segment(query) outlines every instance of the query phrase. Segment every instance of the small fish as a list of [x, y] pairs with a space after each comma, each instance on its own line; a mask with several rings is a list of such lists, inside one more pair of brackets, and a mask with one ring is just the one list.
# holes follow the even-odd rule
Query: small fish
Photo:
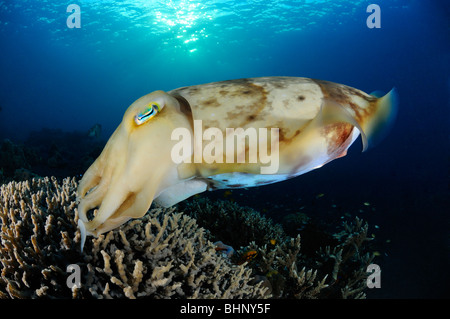
[[276, 240], [275, 239], [271, 239], [270, 242], [271, 245], [275, 245], [276, 244]]
[[362, 203], [366, 206], [370, 206], [370, 204], [371, 203], [367, 202]]
[[91, 138], [95, 139], [100, 137], [101, 135], [102, 126], [101, 125], [97, 123], [89, 129], [88, 133], [88, 137]]
[[224, 256], [229, 258], [234, 254], [234, 250], [231, 246], [227, 245], [220, 241], [218, 241], [213, 244], [216, 246], [214, 250], [222, 252], [224, 255]]
[[326, 194], [321, 193], [317, 195], [316, 198], [317, 199], [318, 199], [324, 196]]
[[265, 276], [268, 278], [272, 277], [273, 276], [278, 274], [278, 271], [274, 270], [272, 270], [268, 272]]
[[240, 265], [246, 262], [248, 262], [254, 259], [257, 255], [257, 251], [255, 250], [249, 250], [244, 253], [243, 254], [240, 258], [237, 264]]
[[382, 255], [381, 254], [379, 251], [375, 251], [374, 253], [373, 251], [373, 255], [377, 257]]
[[232, 191], [228, 190], [224, 191], [224, 196], [223, 194], [224, 198], [226, 198], [232, 195]]

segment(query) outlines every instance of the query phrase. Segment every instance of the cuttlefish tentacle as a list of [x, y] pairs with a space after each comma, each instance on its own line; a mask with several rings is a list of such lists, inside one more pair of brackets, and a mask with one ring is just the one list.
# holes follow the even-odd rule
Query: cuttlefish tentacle
[[[83, 176], [78, 186], [77, 193], [80, 199], [84, 198], [87, 194], [90, 191], [101, 183], [108, 184], [107, 178], [109, 180], [111, 176], [111, 171], [114, 167], [106, 164], [110, 157], [112, 155], [116, 152], [120, 152], [120, 150], [115, 150], [120, 144], [118, 143], [108, 142], [100, 155], [88, 169]], [[116, 130], [110, 138], [110, 141], [116, 141], [120, 138], [120, 134]]]
[[79, 199], [83, 199], [88, 193], [91, 190], [98, 185], [102, 178], [102, 174], [98, 171], [100, 166], [99, 162], [94, 162], [89, 168], [84, 175], [82, 180], [81, 180], [77, 190], [78, 196]]
[[[101, 233], [106, 232], [113, 229], [117, 227], [117, 224], [121, 225], [130, 219], [143, 217], [147, 210], [150, 206], [154, 198], [152, 194], [156, 193], [154, 187], [150, 185], [147, 185], [142, 192], [136, 194], [134, 193], [129, 193], [127, 198], [122, 203], [119, 209], [116, 210], [113, 215], [109, 217], [101, 223]], [[92, 234], [96, 234], [97, 230], [92, 226], [93, 230], [91, 232]]]
[[[169, 206], [206, 190], [249, 187], [273, 183], [303, 174], [345, 155], [351, 144], [361, 135], [364, 150], [383, 135], [392, 122], [396, 112], [397, 98], [394, 90], [383, 97], [372, 96], [356, 89], [343, 85], [325, 81], [291, 77], [265, 77], [226, 81], [181, 88], [167, 92], [155, 91], [138, 99], [127, 109], [120, 124], [109, 140], [101, 154], [87, 171], [80, 182], [78, 190], [79, 206], [79, 223], [82, 236], [91, 235], [96, 236], [119, 226], [132, 218], [138, 218], [144, 215], [154, 200], [162, 205]], [[186, 142], [191, 143], [183, 151], [182, 161], [175, 160], [172, 153], [179, 142], [173, 135], [177, 129], [193, 137], [199, 121], [202, 129], [211, 128], [225, 136], [228, 129], [278, 129], [279, 134], [269, 138], [279, 150], [279, 166], [274, 174], [259, 173], [266, 162], [261, 161], [240, 163], [193, 161], [195, 150], [215, 149], [226, 160], [225, 149], [219, 141], [229, 141], [228, 137], [221, 139], [210, 140], [202, 145], [190, 138]], [[97, 209], [93, 218], [89, 221], [88, 212], [93, 209]], [[256, 157], [262, 154], [258, 145]]]
[[[174, 144], [170, 139], [171, 132], [176, 128], [185, 128], [192, 131], [190, 123], [191, 119], [186, 118], [176, 99], [161, 91], [156, 91], [135, 102], [126, 112], [121, 123], [112, 136], [99, 157], [87, 171], [80, 182], [78, 194], [80, 200], [78, 211], [82, 225], [80, 229], [84, 235], [97, 235], [114, 228], [132, 218], [142, 217], [147, 210], [156, 194], [161, 193], [166, 187], [179, 182], [176, 170], [171, 159], [170, 152]], [[94, 218], [90, 220], [87, 215], [88, 210], [96, 209]], [[141, 144], [146, 139], [154, 140], [154, 144]], [[155, 116], [159, 121], [153, 121]], [[175, 174], [168, 173], [175, 170]], [[146, 123], [151, 121], [153, 125]], [[153, 145], [159, 145], [156, 149]]]
[[96, 234], [98, 226], [101, 226], [101, 231], [103, 232], [108, 231], [110, 227], [108, 224], [115, 225], [114, 221], [119, 220], [127, 221], [131, 218], [137, 218], [142, 217], [152, 202], [158, 187], [157, 188], [158, 183], [154, 183], [154, 180], [161, 180], [166, 171], [160, 167], [155, 172], [153, 180], [140, 187], [138, 191], [130, 187], [124, 187], [132, 177], [131, 178], [127, 172], [123, 175], [121, 180], [119, 180], [114, 183], [115, 187], [108, 190], [103, 199], [105, 204], [102, 204], [99, 209], [94, 220], [88, 222], [86, 226], [91, 234]]
[[78, 209], [79, 217], [84, 222], [88, 222], [87, 212], [92, 209], [97, 208], [102, 202], [111, 184], [111, 179], [114, 174], [114, 170], [118, 167], [109, 165], [105, 165], [107, 158], [114, 153], [114, 146], [117, 147], [118, 143], [113, 145], [107, 145], [102, 153], [86, 172], [79, 184], [78, 191], [80, 202]]

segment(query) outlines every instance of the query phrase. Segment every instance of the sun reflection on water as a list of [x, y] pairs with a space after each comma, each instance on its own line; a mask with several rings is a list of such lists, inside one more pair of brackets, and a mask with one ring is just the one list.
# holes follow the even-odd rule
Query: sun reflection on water
[[[173, 38], [179, 40], [174, 46], [178, 48], [185, 47], [190, 53], [197, 51], [198, 48], [196, 44], [197, 41], [208, 37], [206, 30], [207, 24], [211, 22], [214, 18], [216, 9], [211, 9], [207, 4], [199, 2], [198, 0], [184, 0], [174, 1], [175, 0], [165, 1], [166, 7], [155, 11], [154, 21], [153, 25], [164, 26], [167, 32], [171, 34]], [[169, 42], [164, 43], [169, 44]]]
[[[46, 31], [54, 41], [69, 47], [81, 41], [95, 47], [97, 52], [104, 52], [105, 44], [114, 45], [119, 44], [126, 46], [132, 44], [150, 43], [158, 48], [159, 52], [180, 52], [197, 53], [210, 50], [225, 41], [229, 44], [240, 43], [247, 44], [249, 39], [256, 39], [252, 45], [261, 45], [283, 33], [304, 32], [319, 28], [334, 30], [341, 27], [342, 22], [357, 19], [357, 8], [363, 8], [365, 14], [364, 1], [360, 0], [350, 1], [326, 1], [327, 5], [323, 4], [325, 0], [282, 0], [273, 2], [265, 0], [123, 0], [76, 0], [81, 8], [82, 26], [78, 31], [63, 27], [67, 4], [45, 0], [31, 6], [32, 1], [8, 1], [0, 0], [0, 5], [3, 16], [0, 22], [0, 33], [30, 33], [37, 29]], [[389, 0], [395, 8], [398, 0]]]

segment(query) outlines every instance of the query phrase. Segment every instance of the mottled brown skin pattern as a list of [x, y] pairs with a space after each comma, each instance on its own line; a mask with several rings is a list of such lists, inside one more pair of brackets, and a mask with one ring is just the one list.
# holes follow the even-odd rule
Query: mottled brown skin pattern
[[[238, 90], [229, 92], [221, 93], [225, 96], [229, 95], [239, 97], [241, 96], [253, 98], [255, 101], [249, 110], [245, 109], [249, 106], [245, 105], [236, 105], [234, 111], [227, 112], [227, 120], [241, 120], [239, 126], [240, 127], [245, 127], [255, 120], [258, 116], [267, 103], [267, 93], [263, 87], [256, 85], [252, 83], [248, 83]], [[246, 116], [242, 114], [248, 113], [252, 113]]]
[[[206, 108], [210, 109], [216, 107], [222, 106], [218, 100], [219, 97], [228, 98], [236, 98], [245, 97], [245, 103], [235, 105], [232, 110], [227, 112], [226, 117], [219, 119], [228, 122], [239, 123], [232, 126], [233, 127], [245, 127], [257, 119], [260, 112], [263, 110], [267, 103], [267, 91], [261, 86], [256, 85], [246, 79], [217, 82], [215, 86], [222, 89], [218, 91], [219, 96], [213, 96], [210, 98], [195, 105], [200, 111]], [[204, 85], [200, 85], [204, 87], [196, 86], [176, 89], [170, 92], [171, 95], [178, 94], [183, 95], [183, 91], [187, 91], [194, 94], [200, 90], [205, 90]], [[211, 121], [211, 126], [223, 128], [218, 119], [217, 122]]]
[[[314, 80], [320, 87], [324, 96], [324, 98], [332, 100], [342, 105], [342, 106], [351, 108], [355, 113], [355, 120], [359, 123], [363, 123], [367, 117], [373, 113], [373, 109], [375, 105], [377, 98], [354, 88], [342, 85], [332, 82], [320, 80]], [[362, 108], [351, 101], [350, 96], [356, 96], [360, 97], [364, 99], [371, 104], [366, 108]]]
[[[195, 105], [191, 105], [195, 118], [196, 110], [200, 114], [208, 114], [214, 112], [214, 108], [220, 108], [221, 104], [219, 98], [234, 98], [239, 99], [243, 96], [242, 104], [237, 103], [222, 117], [215, 119], [209, 118], [202, 123], [204, 131], [210, 127], [215, 127], [220, 128], [224, 132], [227, 127], [234, 128], [251, 126], [252, 123], [257, 120], [259, 113], [267, 106], [267, 92], [262, 86], [256, 85], [247, 79], [238, 79], [214, 83], [214, 88], [218, 88], [218, 94], [212, 96], [205, 100], [197, 100]], [[210, 164], [203, 163], [199, 175], [206, 176], [228, 172], [243, 171], [248, 171], [249, 163], [239, 164], [227, 164], [224, 157], [223, 164], [214, 163]], [[208, 89], [208, 85], [199, 85], [174, 90], [168, 93], [174, 96], [179, 95], [194, 95], [202, 90], [202, 94]], [[246, 155], [248, 152], [248, 145], [246, 145]], [[230, 187], [240, 187], [237, 185], [230, 185]], [[205, 108], [209, 112], [204, 112]], [[215, 188], [211, 184], [210, 188]], [[258, 170], [255, 166], [254, 171]]]
[[346, 123], [335, 123], [337, 124], [329, 125], [325, 126], [323, 130], [324, 132], [324, 136], [326, 137], [328, 146], [327, 152], [329, 155], [333, 155], [340, 156], [344, 150], [348, 147], [351, 140], [351, 134], [353, 130], [353, 125]]
[[[243, 97], [247, 102], [242, 105], [235, 105], [233, 110], [227, 112], [227, 116], [223, 120], [234, 123], [234, 125], [228, 127], [247, 127], [251, 126], [262, 117], [267, 115], [274, 111], [268, 103], [267, 99], [268, 93], [263, 86], [255, 84], [247, 79], [233, 80], [218, 82], [217, 87], [222, 88], [219, 92], [219, 95], [226, 98]], [[302, 132], [303, 126], [294, 132], [290, 132], [283, 128], [283, 123], [274, 123], [274, 125], [266, 128], [268, 129], [275, 128], [279, 128], [279, 134], [280, 150], [284, 146], [288, 144]], [[196, 108], [203, 109], [213, 107], [220, 107], [217, 97], [212, 97], [207, 100], [195, 105]], [[286, 87], [286, 82], [290, 81], [291, 77], [280, 77], [273, 80], [270, 84], [274, 88], [282, 89]], [[182, 94], [183, 91], [186, 90], [194, 94], [200, 90], [200, 86], [194, 86], [190, 87], [175, 89], [172, 94]], [[205, 125], [204, 129], [211, 127], [221, 127], [219, 121], [210, 121], [210, 125]], [[300, 93], [296, 100], [299, 102], [306, 102], [305, 96]], [[304, 126], [308, 125], [307, 121]], [[231, 83], [234, 86], [230, 87]]]
[[[344, 107], [350, 107], [355, 113], [355, 120], [361, 124], [372, 114], [377, 98], [367, 94], [357, 89], [328, 81], [318, 80], [314, 80], [320, 87], [324, 96], [324, 99], [329, 99], [340, 104]], [[353, 126], [347, 123], [337, 123], [334, 125], [328, 125], [325, 129], [325, 135], [332, 131], [335, 133], [326, 139], [329, 140], [328, 154], [336, 153], [337, 157], [350, 145], [350, 135], [353, 129]], [[362, 108], [354, 103], [350, 99], [351, 95], [357, 96], [369, 102], [369, 106], [366, 108]]]
[[[231, 80], [214, 83], [215, 94], [205, 99], [197, 99], [194, 107], [193, 114], [202, 114], [215, 112], [214, 108], [221, 108], [220, 98], [234, 99], [235, 105], [224, 113], [222, 117], [215, 119], [209, 118], [203, 122], [204, 128], [217, 127], [223, 130], [228, 127], [235, 128], [258, 127], [258, 120], [262, 120], [276, 112], [268, 99], [268, 90], [284, 89], [293, 79], [289, 77], [279, 77], [271, 79], [270, 83], [259, 85], [248, 79]], [[370, 108], [364, 109], [357, 105], [351, 100], [350, 96], [355, 95], [360, 97], [371, 103], [377, 100], [359, 90], [332, 82], [310, 79], [309, 82], [317, 85], [321, 89], [324, 99], [329, 99], [355, 111], [355, 119], [359, 122], [370, 114]], [[332, 159], [340, 156], [350, 144], [353, 125], [346, 123], [336, 123], [322, 127], [322, 134], [327, 140], [328, 147], [327, 152]], [[295, 130], [286, 128], [283, 122], [273, 121], [267, 128], [279, 128], [279, 142], [280, 152], [300, 135], [310, 122], [309, 120]], [[237, 171], [248, 171], [248, 164], [228, 165], [221, 165], [220, 170], [216, 164], [203, 165], [203, 173], [214, 174]], [[187, 94], [192, 96], [209, 89], [213, 90], [213, 86], [209, 88], [208, 84], [176, 89], [168, 93], [174, 96]], [[308, 103], [307, 98], [300, 91], [295, 98], [296, 103]], [[310, 158], [299, 158], [299, 168], [310, 160]]]

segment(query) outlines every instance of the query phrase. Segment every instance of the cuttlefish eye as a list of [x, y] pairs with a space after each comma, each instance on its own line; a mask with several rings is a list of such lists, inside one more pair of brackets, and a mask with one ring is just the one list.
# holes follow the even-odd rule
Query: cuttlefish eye
[[149, 104], [144, 107], [143, 111], [138, 113], [135, 117], [134, 119], [136, 124], [138, 125], [142, 125], [143, 124], [155, 116], [162, 110], [163, 106], [156, 102], [150, 102]]

